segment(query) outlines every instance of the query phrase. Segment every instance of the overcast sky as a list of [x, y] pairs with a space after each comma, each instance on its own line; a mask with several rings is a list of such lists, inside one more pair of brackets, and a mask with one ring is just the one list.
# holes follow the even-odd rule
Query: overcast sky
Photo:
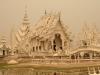
[[78, 32], [80, 29], [83, 24], [84, 26], [84, 22], [87, 22], [89, 24], [94, 24], [94, 22], [97, 26], [99, 30], [100, 28], [100, 0], [25, 0], [27, 1], [23, 0], [0, 0], [0, 34], [2, 34], [8, 37], [9, 38], [10, 31], [13, 26], [18, 27], [21, 23], [24, 15], [25, 5], [26, 3], [28, 7], [28, 13], [31, 24], [32, 25], [34, 25], [39, 19], [43, 14], [44, 16], [44, 11], [47, 10], [47, 12], [56, 11], [61, 11], [61, 16], [62, 20], [66, 26], [67, 25], [68, 25], [71, 31], [74, 32]]

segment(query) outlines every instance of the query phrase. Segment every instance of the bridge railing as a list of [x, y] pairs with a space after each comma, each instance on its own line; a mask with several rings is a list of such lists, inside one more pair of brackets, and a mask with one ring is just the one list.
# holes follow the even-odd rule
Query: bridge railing
[[74, 59], [32, 59], [32, 63], [38, 63], [36, 64], [40, 63], [41, 65], [41, 63], [48, 64], [62, 64], [75, 63], [85, 63], [96, 62], [100, 62], [100, 59], [78, 59], [80, 60]]

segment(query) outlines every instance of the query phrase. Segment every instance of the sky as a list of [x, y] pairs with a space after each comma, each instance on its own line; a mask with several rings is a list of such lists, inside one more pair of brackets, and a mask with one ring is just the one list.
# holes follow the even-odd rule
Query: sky
[[61, 19], [65, 25], [69, 25], [67, 26], [69, 27], [71, 32], [74, 33], [75, 33], [79, 32], [81, 28], [84, 24], [85, 23], [90, 24], [88, 25], [96, 24], [97, 28], [100, 29], [100, 0], [0, 0], [0, 36], [3, 35], [7, 37], [8, 41], [9, 41], [11, 29], [14, 27], [17, 28], [21, 25], [23, 19], [25, 8], [26, 3], [27, 5], [27, 9], [30, 22], [33, 27], [34, 27], [34, 26], [40, 18], [43, 14], [44, 16], [44, 11], [46, 10], [48, 12], [56, 12], [61, 11]]

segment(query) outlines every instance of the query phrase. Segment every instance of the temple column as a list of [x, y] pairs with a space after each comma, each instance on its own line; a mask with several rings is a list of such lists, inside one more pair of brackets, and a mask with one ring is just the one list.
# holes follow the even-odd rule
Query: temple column
[[36, 53], [36, 46], [34, 46], [34, 50]]
[[54, 50], [54, 41], [55, 35], [53, 35], [52, 39], [51, 37], [51, 42], [52, 48], [51, 48], [53, 52]]
[[44, 41], [41, 41], [41, 51], [44, 51]]
[[47, 41], [45, 41], [45, 51], [47, 51]]
[[39, 45], [37, 46], [38, 52], [40, 52]]
[[38, 50], [39, 45], [39, 41], [37, 39], [37, 44], [36, 49], [39, 53], [39, 48]]
[[40, 48], [40, 42], [39, 40], [38, 46], [38, 50], [41, 51]]
[[80, 61], [80, 56], [78, 52], [78, 58], [77, 56], [78, 62], [79, 64]]
[[35, 52], [37, 52], [36, 45], [37, 47], [37, 40], [35, 40]]
[[65, 50], [64, 43], [64, 39], [60, 39], [62, 40], [62, 50]]
[[45, 41], [43, 41], [43, 51], [45, 51]]
[[39, 53], [39, 51], [38, 47], [39, 47], [37, 44], [36, 48]]
[[51, 42], [52, 46], [52, 51], [53, 49], [53, 45], [54, 47], [53, 41], [53, 39]]
[[89, 53], [90, 59], [93, 59], [93, 54], [91, 53]]
[[[62, 44], [63, 42], [63, 49], [66, 50], [70, 49], [69, 48], [69, 46], [68, 41], [63, 40]], [[68, 52], [69, 51], [67, 51], [67, 52]]]

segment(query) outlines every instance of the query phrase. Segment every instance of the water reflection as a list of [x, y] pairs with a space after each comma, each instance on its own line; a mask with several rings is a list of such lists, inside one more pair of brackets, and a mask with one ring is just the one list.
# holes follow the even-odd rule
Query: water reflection
[[31, 68], [13, 68], [9, 69], [1, 69], [0, 71], [0, 75], [88, 75], [87, 72], [87, 70], [83, 69], [77, 69], [63, 70], [39, 70]]

